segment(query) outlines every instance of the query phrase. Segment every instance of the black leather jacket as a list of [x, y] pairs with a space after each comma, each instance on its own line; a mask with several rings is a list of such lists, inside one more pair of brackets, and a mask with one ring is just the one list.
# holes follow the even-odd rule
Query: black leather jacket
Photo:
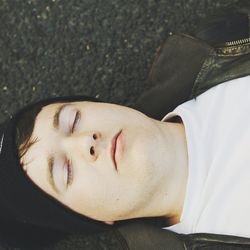
[[[151, 117], [160, 120], [169, 112], [182, 103], [196, 97], [215, 85], [250, 74], [250, 38], [246, 37], [237, 41], [228, 42], [215, 48], [204, 41], [195, 38], [184, 34], [175, 34], [168, 37], [164, 45], [159, 49], [157, 57], [153, 65], [148, 79], [154, 87], [142, 95], [138, 100], [134, 108], [139, 110]], [[241, 237], [203, 233], [187, 234], [178, 234], [144, 222], [136, 221], [117, 227], [114, 232], [119, 240], [121, 249], [168, 249], [181, 250], [185, 249], [189, 250], [200, 249], [250, 249], [250, 239]]]

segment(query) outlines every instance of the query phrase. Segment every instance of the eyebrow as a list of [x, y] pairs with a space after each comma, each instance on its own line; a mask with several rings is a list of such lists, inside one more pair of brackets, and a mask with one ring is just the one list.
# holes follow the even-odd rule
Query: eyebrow
[[60, 114], [62, 111], [66, 106], [70, 106], [70, 104], [66, 103], [61, 105], [57, 108], [57, 109], [53, 117], [53, 127], [58, 130], [59, 126], [59, 120]]
[[51, 155], [50, 154], [47, 160], [48, 164], [48, 168], [47, 175], [48, 181], [53, 189], [58, 195], [59, 193], [59, 192], [55, 184], [53, 174], [54, 159], [55, 158]]
[[[55, 184], [54, 179], [53, 172], [54, 160], [54, 156], [50, 154], [47, 159], [47, 178], [49, 183], [54, 191], [58, 194], [59, 194], [59, 192]], [[60, 114], [65, 107], [71, 105], [67, 103], [65, 103], [59, 106], [54, 114], [53, 119], [53, 127], [58, 130], [59, 128], [59, 122]]]

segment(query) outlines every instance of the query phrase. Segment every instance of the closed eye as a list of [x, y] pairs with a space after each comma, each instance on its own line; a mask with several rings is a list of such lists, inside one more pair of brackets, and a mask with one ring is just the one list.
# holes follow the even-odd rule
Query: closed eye
[[71, 133], [73, 133], [75, 130], [75, 128], [79, 121], [81, 117], [81, 114], [79, 110], [76, 112], [76, 113], [74, 121], [71, 129]]
[[67, 186], [72, 184], [73, 180], [73, 169], [71, 164], [71, 160], [67, 160], [66, 162], [66, 166], [67, 170], [66, 168], [67, 175], [66, 180]]

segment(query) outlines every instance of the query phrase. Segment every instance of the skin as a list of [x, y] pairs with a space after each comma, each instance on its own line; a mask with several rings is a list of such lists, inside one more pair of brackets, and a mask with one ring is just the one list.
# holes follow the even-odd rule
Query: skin
[[[37, 138], [37, 142], [32, 146], [21, 160], [23, 167], [30, 179], [44, 191], [58, 200], [76, 212], [97, 220], [110, 224], [115, 221], [133, 218], [155, 216], [164, 216], [171, 219], [173, 225], [179, 221], [183, 207], [188, 173], [188, 162], [187, 147], [184, 127], [182, 123], [163, 122], [153, 119], [134, 109], [127, 107], [109, 103], [85, 102], [73, 102], [62, 111], [60, 118], [59, 130], [54, 129], [52, 119], [56, 109], [64, 103], [56, 103], [45, 106], [36, 117], [32, 138]], [[59, 194], [53, 190], [47, 179], [47, 157], [51, 152], [55, 157], [55, 177]], [[123, 129], [117, 147], [118, 156], [117, 171], [110, 156], [111, 140], [117, 132]], [[73, 182], [67, 187], [65, 176], [67, 172], [63, 166], [67, 159], [70, 159], [73, 171]], [[73, 133], [70, 132], [77, 109], [81, 115]], [[90, 150], [93, 145], [94, 153]], [[97, 135], [95, 140], [93, 134]]]

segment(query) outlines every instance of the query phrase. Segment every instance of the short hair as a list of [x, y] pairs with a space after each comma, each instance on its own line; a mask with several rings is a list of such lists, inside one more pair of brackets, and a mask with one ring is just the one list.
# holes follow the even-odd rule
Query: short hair
[[19, 159], [23, 157], [27, 152], [32, 145], [36, 143], [37, 139], [38, 138], [31, 138], [35, 123], [37, 115], [41, 111], [42, 107], [40, 106], [36, 106], [26, 112], [21, 116], [20, 115], [19, 119], [16, 124], [16, 145], [18, 149], [19, 155]]

